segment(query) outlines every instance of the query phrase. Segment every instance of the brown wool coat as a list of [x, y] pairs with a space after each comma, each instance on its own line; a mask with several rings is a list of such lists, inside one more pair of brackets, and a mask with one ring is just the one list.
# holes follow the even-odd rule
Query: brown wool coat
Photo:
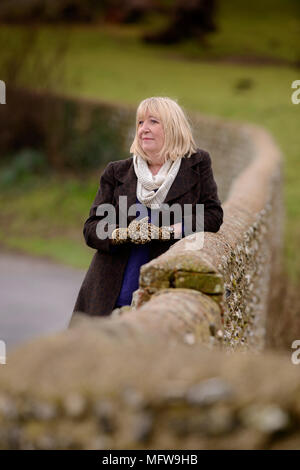
[[[83, 312], [92, 316], [102, 316], [109, 315], [113, 309], [121, 289], [124, 271], [130, 254], [131, 243], [117, 245], [117, 249], [113, 252], [110, 238], [102, 240], [97, 237], [96, 226], [106, 216], [96, 216], [97, 206], [106, 203], [113, 204], [116, 209], [116, 224], [118, 224], [118, 207], [119, 195], [127, 196], [127, 208], [136, 203], [136, 194], [137, 178], [135, 174], [132, 157], [124, 160], [110, 162], [105, 169], [100, 180], [100, 186], [90, 211], [89, 217], [85, 222], [83, 232], [85, 240], [88, 246], [96, 250], [79, 292], [73, 312]], [[209, 152], [199, 149], [189, 158], [183, 157], [178, 173], [164, 201], [170, 205], [178, 203], [183, 207], [184, 204], [192, 204], [194, 209], [197, 203], [204, 204], [204, 231], [217, 232], [222, 224], [223, 220], [223, 212], [217, 191], [217, 187], [213, 174]], [[161, 241], [153, 239], [150, 243], [150, 259], [156, 258], [167, 250], [176, 240]], [[128, 225], [135, 217], [130, 215], [127, 219]], [[194, 218], [193, 216], [193, 231], [195, 231]], [[104, 226], [107, 228], [107, 221]]]

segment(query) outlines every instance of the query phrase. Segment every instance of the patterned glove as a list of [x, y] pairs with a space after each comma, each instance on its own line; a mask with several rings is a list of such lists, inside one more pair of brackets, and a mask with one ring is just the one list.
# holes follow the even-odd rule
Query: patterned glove
[[149, 216], [139, 220], [136, 219], [131, 222], [128, 227], [128, 234], [130, 241], [136, 244], [143, 244], [149, 242], [154, 239], [159, 240], [169, 240], [174, 238], [174, 229], [171, 227], [165, 227], [167, 226], [160, 227], [148, 222]]
[[159, 239], [162, 240], [173, 240], [174, 238], [174, 229], [173, 227], [163, 226], [160, 228], [159, 229]]
[[148, 216], [144, 218], [139, 220], [135, 219], [129, 224], [128, 229], [128, 234], [130, 241], [136, 244], [143, 244], [149, 242], [151, 239], [151, 234], [149, 233], [148, 220]]
[[116, 228], [112, 233], [111, 238], [112, 242], [110, 242], [114, 245], [123, 244], [130, 241], [128, 234], [128, 229], [126, 228]]

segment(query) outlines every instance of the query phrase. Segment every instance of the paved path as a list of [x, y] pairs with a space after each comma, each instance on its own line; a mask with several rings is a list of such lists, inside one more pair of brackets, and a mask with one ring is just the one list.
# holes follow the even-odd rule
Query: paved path
[[65, 329], [68, 325], [80, 286], [86, 271], [72, 269], [47, 261], [23, 255], [0, 252], [0, 339], [5, 341], [7, 350], [11, 349], [32, 338]]

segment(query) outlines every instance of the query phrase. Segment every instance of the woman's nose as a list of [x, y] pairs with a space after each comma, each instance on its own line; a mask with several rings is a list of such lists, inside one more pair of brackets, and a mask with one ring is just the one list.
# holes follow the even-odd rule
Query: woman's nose
[[147, 132], [149, 131], [149, 127], [147, 123], [143, 123], [141, 127], [141, 129], [143, 132]]

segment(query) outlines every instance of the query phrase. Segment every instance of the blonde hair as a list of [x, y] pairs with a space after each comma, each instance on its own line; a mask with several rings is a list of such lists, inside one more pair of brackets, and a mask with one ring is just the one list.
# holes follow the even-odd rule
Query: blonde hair
[[175, 101], [167, 97], [151, 97], [142, 101], [137, 108], [136, 117], [136, 131], [134, 139], [130, 149], [130, 153], [139, 155], [147, 161], [151, 160], [143, 150], [138, 139], [138, 127], [140, 119], [143, 119], [148, 111], [152, 115], [161, 121], [164, 131], [164, 144], [158, 156], [163, 158], [164, 162], [169, 159], [173, 161], [184, 156], [190, 157], [192, 153], [195, 153], [197, 149], [189, 122], [182, 109]]

